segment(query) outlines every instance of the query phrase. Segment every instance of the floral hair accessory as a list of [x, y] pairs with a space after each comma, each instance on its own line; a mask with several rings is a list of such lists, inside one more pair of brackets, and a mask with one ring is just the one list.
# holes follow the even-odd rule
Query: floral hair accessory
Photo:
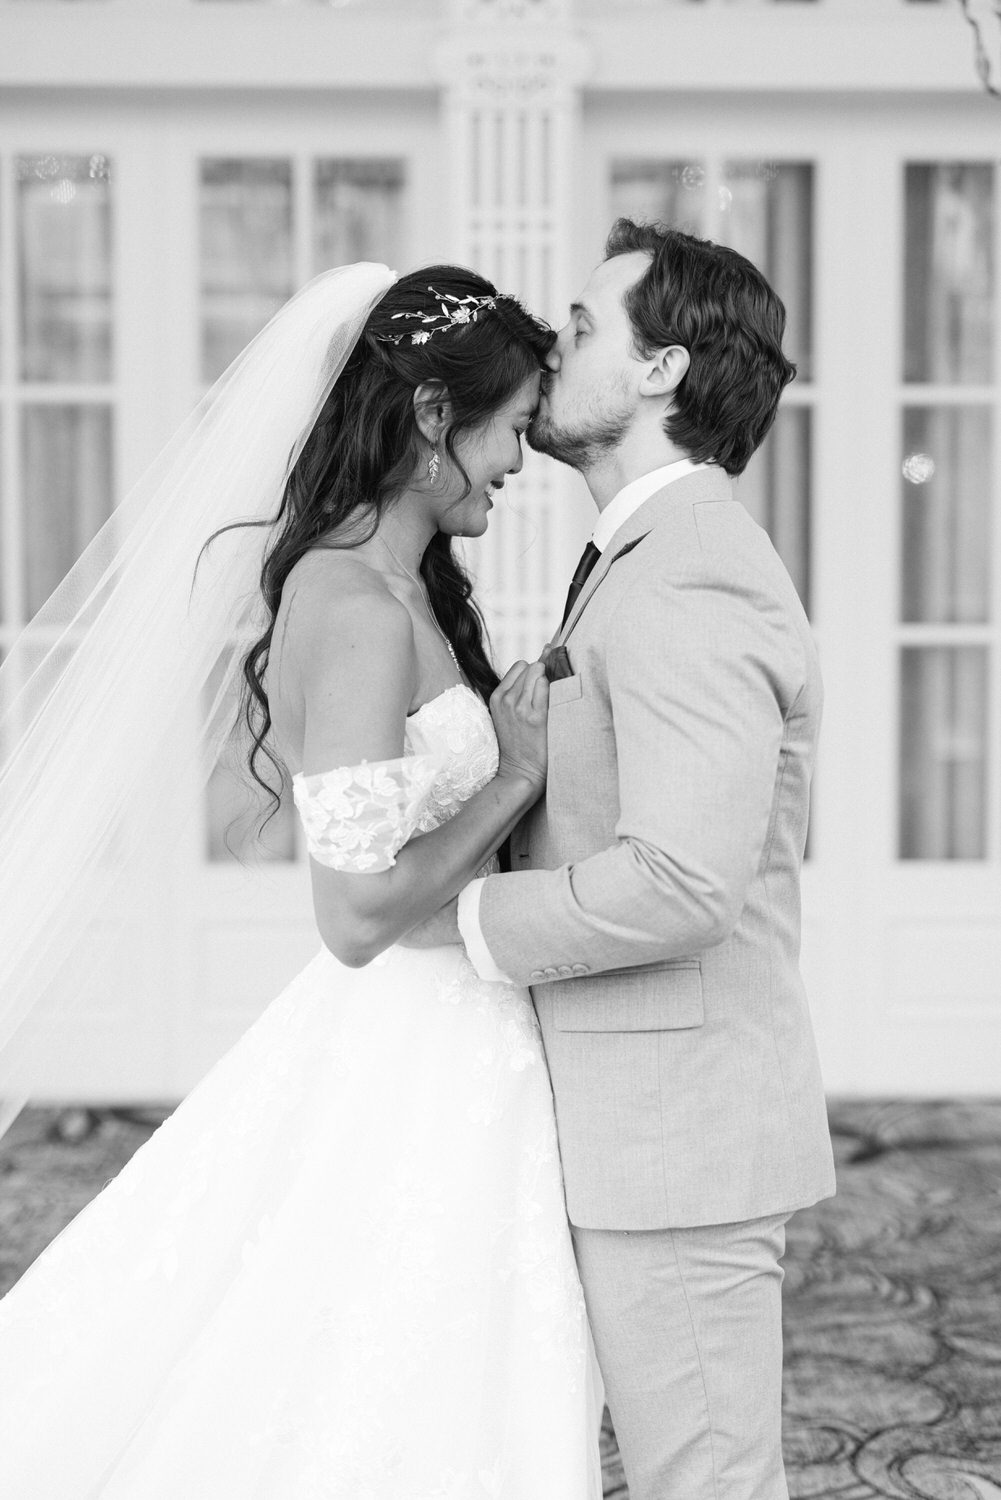
[[441, 293], [431, 286], [426, 289], [438, 300], [440, 311], [427, 313], [419, 312], [402, 312], [392, 315], [394, 319], [419, 319], [423, 327], [408, 334], [404, 332], [394, 335], [377, 335], [378, 340], [398, 344], [407, 339], [414, 345], [426, 344], [434, 334], [446, 331], [456, 326], [475, 322], [480, 311], [484, 309], [495, 309], [498, 297], [493, 295], [480, 297], [472, 295], [461, 297]]

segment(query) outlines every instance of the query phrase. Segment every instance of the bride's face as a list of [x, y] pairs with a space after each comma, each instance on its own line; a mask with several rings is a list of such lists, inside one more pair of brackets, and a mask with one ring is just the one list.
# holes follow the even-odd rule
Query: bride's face
[[494, 496], [503, 485], [507, 475], [521, 471], [523, 460], [521, 442], [538, 404], [540, 376], [534, 373], [486, 424], [457, 436], [454, 449], [468, 477], [471, 492], [463, 498], [464, 483], [462, 474], [450, 463], [443, 444], [439, 446], [444, 472], [437, 482], [441, 492], [432, 495], [438, 529], [449, 535], [475, 537], [483, 535], [487, 529]]

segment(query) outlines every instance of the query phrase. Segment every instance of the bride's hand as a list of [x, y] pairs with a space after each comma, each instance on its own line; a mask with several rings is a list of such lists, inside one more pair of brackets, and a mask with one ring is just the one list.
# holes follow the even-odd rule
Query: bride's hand
[[518, 660], [507, 672], [492, 695], [489, 704], [499, 744], [500, 756], [498, 774], [520, 777], [540, 790], [544, 786], [547, 772], [547, 726], [549, 687], [542, 661], [529, 664]]

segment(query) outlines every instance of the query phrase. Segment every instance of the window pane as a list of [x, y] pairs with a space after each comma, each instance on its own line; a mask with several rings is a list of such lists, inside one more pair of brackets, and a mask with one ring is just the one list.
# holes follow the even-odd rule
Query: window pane
[[993, 260], [994, 208], [993, 169], [989, 164], [910, 165], [906, 168], [905, 299], [905, 380], [947, 383], [988, 383], [992, 378], [992, 346], [994, 313]]
[[811, 413], [807, 408], [789, 406], [779, 410], [774, 427], [737, 481], [736, 494], [755, 520], [767, 530], [792, 579], [807, 612], [810, 608], [811, 462]]
[[902, 617], [906, 622], [983, 623], [990, 619], [991, 475], [991, 422], [988, 408], [911, 408], [904, 411], [904, 448], [902, 492]]
[[983, 859], [986, 852], [986, 737], [988, 717], [988, 659], [986, 649], [978, 647], [903, 648], [901, 662], [900, 857], [907, 859]]
[[328, 268], [361, 260], [373, 260], [395, 266], [400, 259], [401, 243], [401, 212], [404, 177], [402, 163], [393, 161], [355, 161], [321, 160], [315, 164], [315, 268], [318, 273]]
[[610, 198], [611, 217], [627, 216], [639, 220], [656, 220], [689, 233], [701, 234], [704, 218], [706, 171], [704, 165], [696, 161], [659, 161], [623, 160], [613, 162]]
[[111, 513], [113, 503], [112, 414], [107, 405], [31, 405], [23, 410], [25, 577], [28, 614], [37, 611]]
[[109, 164], [105, 156], [61, 157], [50, 155], [17, 158], [21, 306], [23, 310], [23, 341], [20, 364], [24, 380], [98, 382], [112, 379], [111, 189]]
[[292, 174], [289, 160], [211, 160], [202, 162], [201, 203], [202, 379], [213, 382], [294, 291], [292, 228]]
[[720, 190], [721, 239], [750, 259], [764, 274], [786, 305], [787, 325], [784, 346], [789, 358], [797, 364], [800, 380], [812, 378], [812, 312], [813, 168], [809, 163], [727, 162]]

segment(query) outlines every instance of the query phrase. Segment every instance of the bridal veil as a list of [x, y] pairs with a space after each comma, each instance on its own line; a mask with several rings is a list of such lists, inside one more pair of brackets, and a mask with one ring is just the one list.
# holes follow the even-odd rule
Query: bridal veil
[[[264, 629], [258, 575], [286, 479], [371, 310], [396, 277], [383, 265], [362, 263], [325, 272], [300, 291], [238, 357], [115, 512], [13, 647], [0, 673], [0, 1134], [34, 1090], [44, 1065], [47, 1038], [68, 1008], [94, 1005], [118, 983], [116, 933], [149, 888], [148, 874], [162, 858], [179, 820], [197, 815], [200, 795], [230, 730], [241, 652]], [[225, 532], [202, 553], [203, 544], [219, 529], [243, 521], [266, 523]]]

